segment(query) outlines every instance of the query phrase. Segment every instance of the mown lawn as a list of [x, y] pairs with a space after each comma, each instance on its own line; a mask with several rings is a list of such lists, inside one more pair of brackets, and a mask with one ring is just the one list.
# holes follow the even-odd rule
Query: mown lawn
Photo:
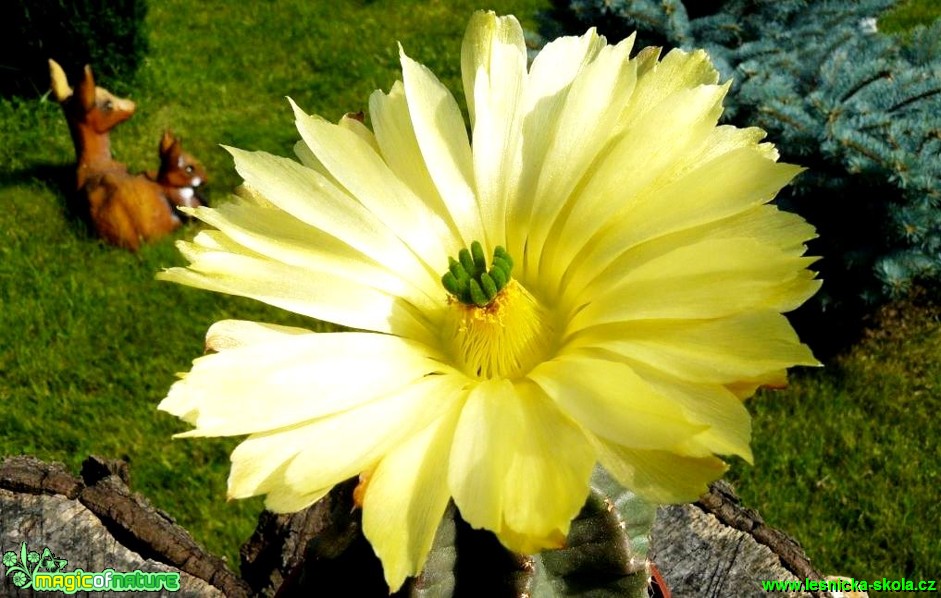
[[[314, 327], [314, 323], [247, 301], [154, 281], [157, 270], [182, 263], [170, 239], [145, 248], [135, 255], [100, 244], [64, 209], [73, 151], [59, 107], [49, 99], [0, 100], [0, 348], [0, 455], [27, 453], [64, 462], [75, 471], [89, 453], [130, 461], [133, 487], [171, 514], [211, 551], [237, 561], [237, 548], [252, 531], [261, 500], [224, 501], [230, 441], [169, 439], [186, 426], [154, 409], [174, 379], [202, 351], [204, 331], [216, 320], [235, 317]], [[770, 523], [796, 535], [820, 570], [863, 578], [941, 578], [941, 510], [938, 505], [941, 386], [941, 337], [936, 310], [904, 304], [883, 319], [869, 339], [821, 370], [795, 372], [788, 390], [762, 393], [750, 402], [755, 418], [755, 467], [735, 463], [730, 476], [748, 505], [758, 508]], [[114, 154], [138, 171], [155, 167], [159, 134], [170, 125], [210, 170], [213, 200], [220, 201], [239, 181], [219, 143], [289, 155], [296, 138], [286, 96], [291, 96], [303, 109], [336, 120], [343, 112], [365, 110], [369, 92], [389, 88], [398, 75], [398, 42], [455, 90], [460, 89], [459, 49], [466, 18], [477, 5], [469, 1], [232, 3], [216, 0], [194, 4], [175, 0], [151, 3], [148, 22], [152, 49], [135, 82], [114, 87], [139, 102], [138, 114], [112, 136]], [[548, 7], [548, 0], [500, 2], [497, 10], [518, 14], [525, 26], [535, 26], [535, 11]], [[188, 227], [176, 236], [192, 237], [196, 227]]]
[[754, 466], [736, 462], [729, 476], [747, 505], [758, 509], [768, 522], [799, 539], [819, 571], [864, 579], [941, 579], [941, 503], [937, 502], [941, 485], [941, 424], [936, 416], [941, 406], [941, 307], [922, 296], [881, 309], [864, 340], [821, 370], [795, 372], [786, 391], [763, 391], [750, 401], [754, 420]]
[[[315, 323], [248, 301], [154, 281], [157, 270], [183, 263], [169, 238], [134, 255], [102, 245], [66, 213], [66, 190], [72, 175], [73, 151], [61, 109], [50, 99], [0, 100], [0, 350], [0, 455], [27, 453], [64, 462], [75, 471], [88, 454], [127, 459], [131, 466], [132, 486], [168, 512], [209, 549], [236, 562], [238, 547], [252, 532], [261, 500], [224, 501], [229, 453], [235, 441], [170, 440], [187, 426], [154, 409], [176, 376], [202, 353], [204, 333], [211, 323], [222, 318], [244, 318], [316, 327]], [[157, 167], [156, 145], [164, 128], [170, 126], [210, 171], [212, 198], [220, 202], [239, 181], [221, 144], [291, 155], [297, 137], [286, 95], [306, 110], [334, 120], [346, 112], [365, 110], [370, 92], [389, 88], [399, 75], [397, 41], [415, 58], [430, 66], [452, 89], [460, 89], [459, 53], [464, 27], [476, 5], [471, 2], [322, 2], [234, 3], [217, 0], [194, 5], [180, 1], [150, 3], [148, 22], [152, 49], [134, 85], [115, 85], [113, 90], [137, 101], [138, 113], [111, 136], [114, 155], [136, 171]], [[500, 10], [516, 14], [530, 27], [545, 1], [517, 0], [500, 3]], [[192, 237], [196, 227], [189, 227], [176, 237]]]

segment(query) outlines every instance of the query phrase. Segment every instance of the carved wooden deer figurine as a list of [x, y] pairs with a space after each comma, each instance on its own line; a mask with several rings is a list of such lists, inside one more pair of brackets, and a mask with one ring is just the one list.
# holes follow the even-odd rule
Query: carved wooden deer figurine
[[[182, 224], [170, 203], [177, 202], [181, 205], [191, 205], [196, 201], [195, 188], [205, 180], [205, 172], [195, 159], [182, 153], [178, 142], [167, 133], [166, 151], [161, 139], [161, 171], [153, 178], [140, 174], [130, 174], [125, 165], [113, 159], [110, 148], [109, 131], [132, 116], [136, 107], [132, 101], [116, 97], [106, 90], [96, 87], [90, 67], [86, 66], [81, 80], [74, 91], [68, 84], [64, 71], [55, 61], [49, 60], [52, 93], [62, 107], [68, 123], [77, 157], [76, 190], [87, 202], [91, 220], [98, 234], [110, 243], [136, 251], [143, 241], [150, 241], [169, 234]], [[179, 184], [179, 169], [190, 178], [189, 183]]]

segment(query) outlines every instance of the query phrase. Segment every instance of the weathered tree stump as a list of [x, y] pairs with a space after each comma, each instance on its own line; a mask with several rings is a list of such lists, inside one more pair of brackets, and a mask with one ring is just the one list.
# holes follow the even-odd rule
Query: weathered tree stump
[[799, 544], [781, 531], [767, 526], [757, 512], [743, 507], [727, 482], [719, 481], [711, 486], [710, 491], [693, 504], [660, 506], [651, 539], [650, 557], [657, 566], [675, 597], [694, 596], [704, 598], [734, 596], [824, 596], [829, 594], [814, 592], [768, 592], [762, 589], [759, 580], [819, 580], [824, 578], [812, 566]]
[[[19, 549], [24, 541], [32, 551], [48, 547], [56, 556], [68, 559], [67, 572], [79, 568], [86, 572], [99, 572], [109, 568], [116, 571], [181, 572], [180, 591], [156, 595], [238, 597], [251, 595], [247, 584], [226, 567], [222, 560], [203, 551], [186, 531], [139, 496], [130, 492], [122, 476], [126, 470], [123, 463], [111, 463], [95, 458], [87, 459], [83, 467], [82, 479], [72, 476], [60, 464], [49, 464], [30, 457], [12, 457], [0, 463], [0, 553]], [[21, 590], [13, 585], [11, 576], [5, 576], [0, 583], [0, 596], [32, 596], [35, 592]]]
[[[263, 513], [253, 537], [242, 547], [242, 578], [231, 571], [221, 559], [205, 552], [186, 531], [127, 487], [126, 465], [91, 457], [84, 463], [81, 478], [72, 475], [59, 464], [49, 464], [31, 457], [11, 457], [0, 463], [0, 553], [18, 549], [25, 541], [32, 550], [50, 549], [55, 555], [69, 560], [65, 570], [180, 572], [180, 591], [149, 594], [173, 596], [292, 596], [297, 588], [355, 586], [357, 596], [387, 595], [379, 564], [362, 535], [358, 511], [352, 508], [352, 483], [340, 484], [327, 498], [300, 513], [279, 516]], [[728, 485], [719, 482], [695, 504], [661, 507], [654, 527], [650, 555], [674, 597], [769, 596], [759, 585], [759, 579], [821, 579], [798, 544], [781, 532], [766, 525], [758, 514], [742, 506]], [[0, 581], [1, 596], [32, 596], [35, 592], [14, 587], [10, 575]], [[781, 594], [789, 596], [808, 596], [820, 594]]]

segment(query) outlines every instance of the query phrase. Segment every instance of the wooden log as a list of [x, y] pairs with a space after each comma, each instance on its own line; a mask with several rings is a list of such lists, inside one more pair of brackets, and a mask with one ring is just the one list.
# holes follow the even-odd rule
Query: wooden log
[[[24, 456], [7, 458], [0, 465], [0, 553], [18, 549], [25, 542], [31, 551], [49, 548], [55, 556], [69, 560], [65, 570], [180, 572], [181, 590], [158, 595], [208, 597], [273, 596], [286, 587], [321, 588], [352, 584], [363, 591], [357, 595], [386, 595], [378, 562], [361, 533], [359, 514], [352, 509], [352, 482], [339, 485], [326, 499], [294, 515], [261, 514], [257, 530], [241, 549], [243, 578], [230, 571], [221, 559], [205, 552], [185, 530], [128, 488], [126, 465], [91, 457], [84, 463], [81, 477], [72, 476], [63, 466]], [[770, 593], [762, 590], [759, 580], [786, 580], [821, 579], [798, 544], [784, 533], [767, 526], [756, 512], [743, 506], [727, 484], [719, 482], [695, 504], [660, 507], [656, 518], [649, 553], [674, 598], [738, 596], [825, 596], [821, 593]], [[32, 591], [15, 588], [9, 575], [0, 580], [0, 596], [34, 596]]]
[[[130, 492], [121, 474], [126, 471], [124, 465], [90, 457], [83, 467], [83, 479], [72, 476], [60, 465], [46, 463], [32, 457], [11, 457], [0, 463], [0, 553], [17, 550], [26, 542], [29, 551], [40, 551], [47, 547], [55, 556], [69, 560], [65, 571], [101, 572], [109, 568], [119, 572], [179, 572], [181, 588], [174, 596], [237, 597], [250, 595], [247, 584], [226, 567], [222, 560], [203, 551], [186, 531], [139, 496]], [[32, 590], [23, 591], [13, 585], [12, 576], [6, 575], [0, 583], [0, 596], [33, 596]]]
[[744, 507], [726, 482], [718, 481], [711, 486], [710, 491], [693, 504], [661, 506], [654, 525], [649, 556], [663, 576], [674, 597], [720, 598], [728, 596], [753, 597], [822, 597], [828, 595], [820, 592], [767, 592], [760, 586], [760, 580], [819, 580], [824, 579], [813, 567], [798, 543], [782, 532], [768, 526], [756, 511]]

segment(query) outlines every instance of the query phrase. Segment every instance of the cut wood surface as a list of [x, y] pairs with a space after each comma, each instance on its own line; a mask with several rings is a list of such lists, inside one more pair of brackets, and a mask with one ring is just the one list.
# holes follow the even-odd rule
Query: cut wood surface
[[[351, 512], [351, 484], [342, 484], [319, 503], [295, 515], [262, 515], [255, 533], [242, 548], [242, 579], [226, 566], [223, 560], [205, 552], [185, 530], [128, 488], [125, 464], [91, 457], [84, 463], [81, 477], [72, 475], [62, 466], [23, 456], [6, 458], [0, 465], [0, 553], [18, 549], [25, 541], [31, 551], [49, 548], [55, 556], [69, 560], [64, 570], [180, 572], [181, 589], [176, 592], [150, 593], [169, 596], [274, 596], [283, 583], [287, 588], [301, 576], [316, 588], [315, 571], [339, 570], [352, 561], [364, 563], [360, 581], [366, 583], [377, 575], [376, 562], [360, 532], [358, 512]], [[821, 579], [798, 544], [781, 532], [766, 525], [757, 512], [743, 507], [728, 485], [719, 482], [695, 504], [660, 507], [653, 531], [650, 554], [674, 597], [767, 596], [821, 596], [825, 594], [771, 593], [761, 590], [760, 579]], [[0, 596], [34, 596], [34, 591], [16, 589], [9, 574], [0, 579]]]
[[710, 491], [693, 504], [660, 506], [651, 539], [650, 558], [658, 567], [674, 597], [717, 598], [731, 596], [826, 596], [830, 594], [812, 592], [769, 592], [762, 589], [760, 580], [819, 580], [824, 578], [813, 567], [798, 543], [782, 532], [767, 525], [756, 511], [743, 507], [727, 482], [718, 481], [711, 486]]
[[[139, 496], [130, 492], [122, 476], [125, 465], [92, 458], [85, 462], [81, 479], [70, 474], [60, 465], [46, 463], [30, 457], [12, 457], [0, 463], [0, 553], [19, 549], [25, 541], [30, 550], [40, 551], [48, 547], [56, 557], [67, 559], [66, 572], [81, 569], [86, 572], [99, 572], [109, 568], [119, 572], [181, 572], [180, 591], [150, 595], [239, 597], [250, 595], [247, 584], [226, 567], [222, 560], [203, 551], [186, 531]], [[0, 596], [34, 596], [32, 590], [23, 591], [13, 585], [11, 576], [5, 575], [0, 582]]]

